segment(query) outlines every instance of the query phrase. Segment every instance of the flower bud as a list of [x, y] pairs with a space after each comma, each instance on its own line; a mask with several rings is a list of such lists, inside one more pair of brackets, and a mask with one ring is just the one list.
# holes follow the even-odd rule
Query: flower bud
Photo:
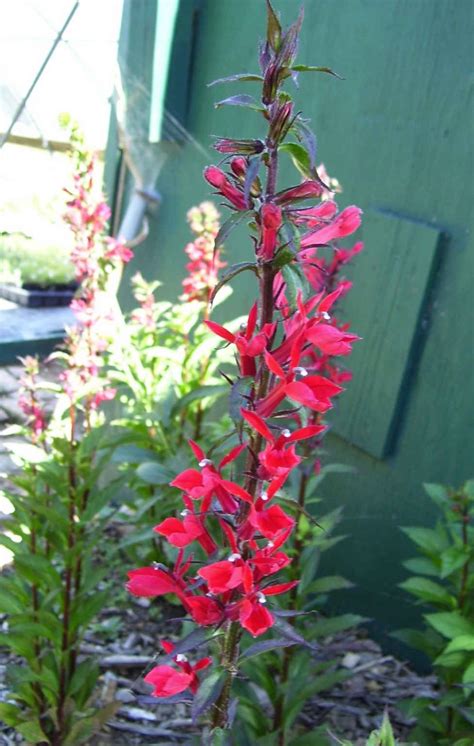
[[275, 197], [275, 202], [279, 205], [286, 205], [301, 200], [316, 198], [320, 197], [322, 192], [322, 188], [316, 181], [308, 180], [297, 186], [279, 192]]
[[225, 154], [231, 154], [252, 155], [260, 153], [263, 151], [265, 146], [262, 140], [234, 140], [226, 138], [219, 138], [214, 145], [214, 148], [219, 152]]

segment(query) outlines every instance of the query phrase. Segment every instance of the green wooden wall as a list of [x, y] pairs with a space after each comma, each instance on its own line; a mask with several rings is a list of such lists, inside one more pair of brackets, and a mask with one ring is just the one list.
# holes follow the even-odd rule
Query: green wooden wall
[[[351, 465], [356, 473], [330, 475], [322, 490], [327, 506], [344, 505], [344, 530], [349, 536], [325, 563], [355, 581], [356, 587], [335, 603], [374, 618], [380, 633], [410, 623], [417, 612], [396, 585], [404, 574], [399, 563], [411, 548], [398, 529], [400, 525], [427, 524], [433, 517], [420, 483], [434, 481], [457, 484], [473, 475], [473, 345], [472, 284], [474, 268], [472, 238], [473, 172], [470, 71], [472, 60], [472, 1], [465, 0], [307, 0], [299, 62], [331, 66], [346, 78], [341, 82], [326, 76], [302, 76], [296, 102], [312, 120], [319, 141], [319, 157], [344, 186], [341, 205], [356, 203], [366, 212], [361, 236], [367, 244], [350, 273], [356, 284], [343, 312], [363, 338], [353, 357], [354, 380], [335, 413], [333, 434], [327, 439], [327, 460]], [[184, 216], [189, 206], [210, 196], [201, 176], [202, 168], [214, 158], [209, 150], [210, 135], [250, 137], [261, 132], [258, 116], [235, 108], [213, 109], [213, 101], [239, 91], [230, 84], [209, 89], [206, 84], [215, 78], [256, 69], [256, 43], [264, 32], [264, 0], [182, 0], [176, 41], [191, 54], [174, 56], [167, 106], [176, 108], [190, 135], [166, 161], [156, 184], [164, 199], [146, 244], [138, 250], [137, 264], [147, 276], [162, 279], [169, 299], [177, 296], [185, 262], [182, 248], [189, 238]], [[253, 292], [248, 280], [239, 283], [225, 313], [234, 316], [247, 308]], [[248, 257], [250, 248], [242, 232], [227, 245], [234, 261]], [[129, 54], [140, 59], [144, 29], [138, 23], [130, 27]], [[294, 19], [300, 4], [294, 0], [274, 0], [286, 23]], [[153, 0], [134, 0], [131, 7], [154, 6]], [[183, 85], [188, 92], [183, 105]]]

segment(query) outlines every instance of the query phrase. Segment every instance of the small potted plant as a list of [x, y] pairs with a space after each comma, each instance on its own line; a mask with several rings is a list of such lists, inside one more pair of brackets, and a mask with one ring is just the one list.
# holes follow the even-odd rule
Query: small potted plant
[[69, 305], [77, 288], [73, 267], [70, 260], [70, 237], [67, 230], [52, 225], [39, 236], [30, 236], [20, 232], [10, 233], [0, 233], [0, 297], [26, 307], [45, 307]]

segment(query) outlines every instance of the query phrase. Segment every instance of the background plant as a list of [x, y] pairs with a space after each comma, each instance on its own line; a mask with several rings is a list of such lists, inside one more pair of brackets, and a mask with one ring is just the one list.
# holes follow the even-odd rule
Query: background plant
[[[276, 626], [282, 636], [255, 643], [253, 655], [295, 644], [296, 633], [291, 625], [280, 624], [281, 612], [276, 604], [269, 609], [274, 596], [293, 591], [300, 579], [274, 583], [272, 577], [289, 565], [291, 558], [282, 548], [296, 525], [295, 517], [281, 507], [281, 503], [297, 514], [300, 506], [288, 488], [290, 474], [304, 459], [304, 442], [320, 435], [326, 427], [312, 416], [325, 413], [343, 388], [328, 377], [307, 369], [306, 362], [316, 348], [322, 355], [347, 353], [357, 336], [331, 322], [330, 312], [343, 289], [315, 292], [307, 279], [317, 264], [317, 248], [354, 233], [360, 223], [360, 210], [353, 205], [340, 212], [332, 199], [305, 209], [300, 202], [318, 200], [327, 187], [316, 172], [314, 136], [302, 116], [294, 113], [292, 101], [282, 87], [285, 80], [305, 71], [333, 72], [294, 64], [302, 16], [284, 33], [269, 2], [267, 38], [260, 51], [261, 75], [247, 74], [232, 76], [229, 80], [259, 81], [262, 86], [261, 103], [249, 96], [234, 96], [218, 104], [245, 106], [263, 115], [268, 130], [264, 139], [244, 140], [218, 139], [214, 147], [226, 157], [228, 170], [210, 165], [204, 172], [205, 179], [227, 200], [232, 212], [216, 239], [216, 244], [240, 222], [248, 222], [255, 249], [254, 260], [231, 266], [221, 280], [221, 285], [243, 271], [253, 272], [258, 281], [258, 297], [248, 314], [245, 326], [237, 332], [206, 319], [207, 327], [234, 348], [239, 368], [228, 376], [239, 442], [218, 462], [195, 441], [189, 441], [199, 468], [185, 468], [170, 484], [181, 491], [184, 507], [179, 517], [169, 516], [154, 529], [175, 548], [173, 567], [159, 565], [142, 567], [129, 573], [129, 591], [139, 596], [175, 595], [199, 628], [174, 647], [164, 642], [166, 657], [145, 676], [156, 697], [182, 696], [191, 701], [194, 719], [210, 709], [210, 736], [213, 742], [225, 743], [236, 713], [235, 682], [248, 649], [244, 649], [245, 632], [257, 638]], [[300, 185], [277, 191], [278, 157], [287, 150], [306, 179]], [[203, 657], [191, 665], [184, 653], [210, 643], [216, 658]], [[283, 143], [288, 134], [294, 135], [297, 142]], [[202, 679], [197, 672], [207, 670]]]
[[440, 681], [440, 698], [435, 701], [420, 698], [406, 704], [407, 712], [417, 718], [417, 725], [411, 736], [422, 745], [441, 744], [452, 746], [470, 746], [474, 721], [474, 531], [472, 522], [474, 515], [474, 481], [470, 480], [457, 490], [437, 484], [425, 484], [425, 491], [434, 502], [441, 514], [434, 528], [415, 527], [403, 528], [404, 533], [417, 545], [419, 556], [404, 563], [405, 567], [414, 574], [400, 585], [421, 603], [431, 608], [430, 613], [422, 614], [425, 626], [422, 630], [400, 630], [396, 635], [399, 639], [420, 650], [428, 656]]
[[12, 489], [6, 492], [14, 508], [9, 532], [0, 539], [13, 553], [12, 571], [0, 580], [0, 611], [8, 613], [8, 630], [0, 639], [19, 660], [8, 671], [11, 701], [0, 705], [0, 716], [29, 742], [64, 746], [85, 742], [110, 716], [114, 705], [102, 709], [91, 699], [98, 676], [97, 663], [81, 655], [80, 644], [86, 628], [107, 601], [110, 557], [102, 538], [110, 517], [109, 502], [119, 486], [119, 481], [104, 483], [103, 472], [111, 456], [110, 437], [100, 412], [101, 404], [116, 395], [103, 373], [103, 353], [113, 335], [114, 321], [108, 313], [104, 295], [108, 274], [132, 255], [121, 242], [108, 238], [106, 233], [109, 211], [95, 180], [95, 160], [73, 128], [72, 135], [74, 175], [65, 217], [74, 237], [72, 257], [80, 292], [71, 305], [79, 323], [68, 331], [64, 351], [55, 355], [62, 368], [56, 384], [50, 387], [57, 397], [53, 417], [48, 417], [40, 402], [37, 360], [25, 358], [20, 403], [28, 424], [14, 431], [23, 440], [8, 445], [13, 459], [22, 470], [20, 474], [11, 478]]
[[[223, 374], [233, 359], [232, 349], [223, 349], [214, 356], [215, 336], [201, 321], [207, 316], [210, 295], [217, 283], [217, 270], [226, 266], [221, 257], [221, 247], [214, 251], [214, 241], [219, 229], [219, 213], [210, 201], [190, 209], [187, 217], [195, 238], [184, 248], [189, 260], [179, 302], [158, 301], [154, 294], [160, 287], [160, 281], [148, 282], [138, 273], [132, 279], [133, 293], [139, 305], [128, 315], [123, 331], [108, 353], [108, 375], [118, 389], [120, 404], [120, 418], [115, 421], [117, 447], [114, 457], [126, 477], [129, 499], [125, 499], [124, 517], [130, 533], [121, 546], [135, 559], [165, 559], [161, 541], [149, 542], [149, 524], [167, 515], [176, 505], [176, 492], [168, 485], [174, 474], [187, 464], [189, 438], [200, 439], [205, 444], [225, 439], [232, 424], [231, 419], [213, 406], [228, 390]], [[218, 297], [216, 305], [224, 300], [231, 292], [226, 288]], [[231, 325], [236, 331], [241, 321], [237, 319]]]

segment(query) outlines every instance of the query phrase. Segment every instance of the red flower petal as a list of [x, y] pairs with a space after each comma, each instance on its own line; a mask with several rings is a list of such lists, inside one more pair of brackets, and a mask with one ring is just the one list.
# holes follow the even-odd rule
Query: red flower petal
[[152, 696], [159, 697], [169, 697], [184, 691], [189, 687], [193, 679], [193, 675], [182, 671], [178, 671], [170, 666], [162, 665], [153, 668], [144, 678], [145, 682], [153, 686]]
[[170, 593], [175, 593], [179, 590], [179, 586], [171, 576], [163, 570], [150, 567], [145, 567], [128, 572], [129, 580], [126, 587], [133, 595], [149, 597], [164, 595]]

